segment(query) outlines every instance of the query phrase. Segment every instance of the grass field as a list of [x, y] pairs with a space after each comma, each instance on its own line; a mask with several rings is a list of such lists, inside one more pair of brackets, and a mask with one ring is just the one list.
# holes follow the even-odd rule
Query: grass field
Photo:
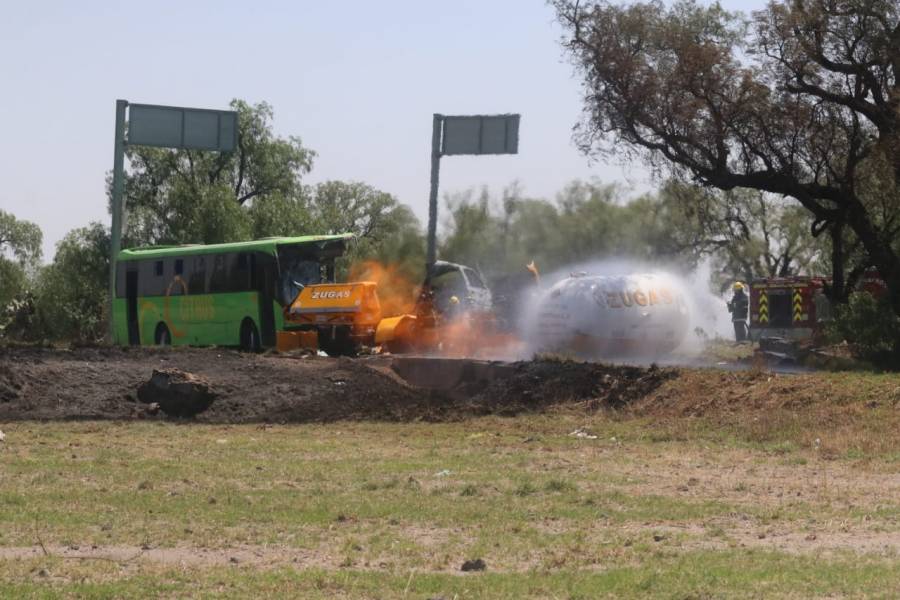
[[[889, 403], [844, 424], [796, 420], [771, 422], [767, 434], [729, 421], [566, 411], [512, 418], [487, 417], [454, 423], [338, 423], [323, 425], [195, 425], [164, 422], [16, 422], [1, 425], [7, 439], [0, 446], [0, 597], [195, 597], [269, 595], [273, 597], [420, 598], [766, 597], [853, 596], [894, 597], [900, 594], [900, 475], [894, 443], [865, 444], [863, 440], [896, 435], [896, 409]], [[464, 560], [483, 559], [485, 571], [461, 572]], [[856, 382], [834, 381], [864, 391], [865, 376]]]

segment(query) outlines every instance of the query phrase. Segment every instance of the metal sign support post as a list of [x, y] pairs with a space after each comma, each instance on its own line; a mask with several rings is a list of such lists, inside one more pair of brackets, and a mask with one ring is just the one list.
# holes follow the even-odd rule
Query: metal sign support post
[[429, 216], [427, 238], [426, 276], [430, 273], [433, 265], [436, 260], [436, 236], [438, 201], [439, 176], [441, 152], [441, 138], [443, 118], [441, 114], [434, 114], [433, 121], [430, 188], [429, 209]]
[[435, 113], [433, 117], [432, 149], [431, 158], [431, 182], [429, 202], [429, 218], [427, 236], [426, 278], [429, 277], [436, 259], [436, 239], [440, 161], [442, 156], [465, 155], [517, 154], [520, 118], [519, 114], [447, 116]]
[[125, 100], [116, 100], [114, 159], [112, 190], [112, 221], [110, 255], [109, 302], [109, 329], [110, 343], [115, 342], [115, 327], [112, 315], [116, 291], [115, 289], [116, 261], [121, 245], [121, 238], [123, 211], [125, 133], [125, 126], [126, 110], [129, 103]]

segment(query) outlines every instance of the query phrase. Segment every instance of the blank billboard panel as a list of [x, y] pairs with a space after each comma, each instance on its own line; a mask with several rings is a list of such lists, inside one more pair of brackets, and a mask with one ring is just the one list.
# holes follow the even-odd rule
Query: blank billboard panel
[[520, 115], [494, 115], [490, 116], [448, 116], [444, 118], [441, 154], [446, 155], [512, 154], [516, 154], [518, 150], [518, 134]]
[[151, 105], [131, 104], [129, 110], [128, 144], [176, 148], [207, 150], [226, 152], [234, 150], [237, 136], [237, 114], [232, 111], [220, 111]]

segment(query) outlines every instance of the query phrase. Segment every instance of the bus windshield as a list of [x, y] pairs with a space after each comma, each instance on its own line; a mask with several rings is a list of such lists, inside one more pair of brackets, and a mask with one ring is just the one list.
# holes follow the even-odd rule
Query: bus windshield
[[303, 286], [320, 283], [322, 278], [320, 261], [313, 248], [297, 246], [280, 246], [278, 250], [279, 266], [278, 292], [280, 301], [285, 305], [289, 305], [295, 298]]

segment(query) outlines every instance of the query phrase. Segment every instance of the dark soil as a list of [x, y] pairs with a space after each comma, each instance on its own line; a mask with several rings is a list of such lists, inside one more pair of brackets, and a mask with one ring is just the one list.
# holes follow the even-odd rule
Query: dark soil
[[25, 384], [21, 376], [8, 364], [0, 362], [0, 402], [10, 402], [16, 400], [22, 392]]
[[679, 373], [676, 369], [661, 369], [654, 366], [648, 367], [615, 366], [606, 364], [559, 360], [537, 360], [513, 364], [514, 374], [510, 377], [492, 382], [488, 387], [474, 396], [473, 401], [494, 412], [519, 412], [543, 408], [554, 405], [576, 403], [592, 410], [604, 407], [618, 408], [649, 395], [663, 383]]
[[0, 422], [19, 420], [113, 419], [117, 420], [174, 418], [150, 409], [151, 405], [138, 401], [138, 389], [149, 380], [154, 370], [177, 369], [198, 376], [215, 396], [215, 401], [190, 420], [213, 423], [282, 422], [325, 422], [338, 420], [441, 421], [491, 414], [511, 415], [538, 411], [561, 404], [573, 404], [591, 411], [601, 407], [619, 407], [649, 394], [678, 372], [671, 369], [624, 367], [561, 361], [520, 362], [507, 366], [505, 376], [472, 390], [463, 385], [451, 392], [417, 389], [390, 372], [390, 358], [331, 359], [312, 356], [254, 355], [223, 349], [78, 348], [74, 349], [0, 348]]

